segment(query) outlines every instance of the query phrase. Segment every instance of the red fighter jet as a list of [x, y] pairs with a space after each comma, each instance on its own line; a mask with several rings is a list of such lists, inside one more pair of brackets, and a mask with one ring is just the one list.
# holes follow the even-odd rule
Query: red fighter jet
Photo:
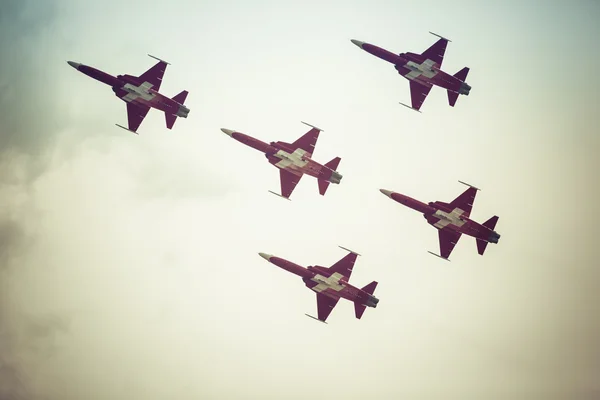
[[149, 56], [159, 61], [155, 65], [138, 77], [130, 75], [117, 75], [116, 77], [92, 67], [71, 61], [67, 63], [79, 71], [99, 81], [111, 86], [114, 94], [126, 103], [128, 118], [128, 129], [121, 125], [115, 124], [119, 127], [137, 134], [137, 130], [151, 108], [155, 108], [165, 113], [166, 125], [168, 129], [172, 128], [178, 116], [186, 119], [190, 111], [184, 104], [188, 93], [186, 89], [170, 99], [158, 92], [160, 88], [165, 70], [168, 63], [153, 56]]
[[494, 216], [481, 225], [469, 218], [476, 194], [479, 189], [461, 181], [458, 182], [470, 186], [467, 190], [449, 204], [437, 201], [426, 204], [404, 195], [389, 190], [379, 189], [382, 193], [394, 200], [406, 206], [421, 212], [428, 223], [438, 229], [441, 256], [431, 252], [430, 253], [447, 260], [456, 244], [463, 233], [476, 238], [478, 253], [483, 256], [488, 243], [498, 243], [500, 236], [494, 229], [499, 217]]
[[318, 314], [318, 318], [305, 314], [310, 317], [324, 323], [341, 297], [354, 302], [356, 319], [361, 319], [366, 307], [376, 307], [379, 301], [373, 294], [379, 282], [374, 281], [360, 289], [353, 286], [348, 283], [358, 254], [340, 246], [338, 247], [351, 252], [329, 268], [319, 266], [310, 266], [306, 268], [281, 258], [269, 254], [259, 253], [261, 257], [281, 268], [300, 276], [308, 288], [316, 292]]
[[447, 44], [450, 40], [431, 32], [430, 33], [440, 38], [439, 40], [422, 53], [418, 54], [409, 52], [397, 54], [371, 44], [352, 39], [352, 43], [369, 53], [393, 64], [400, 75], [409, 80], [412, 103], [412, 107], [400, 102], [400, 104], [419, 112], [433, 85], [446, 89], [450, 106], [454, 107], [459, 95], [469, 95], [471, 88], [465, 81], [469, 71], [468, 66], [462, 69], [453, 76], [441, 70], [443, 60]]
[[311, 127], [307, 133], [291, 144], [282, 141], [266, 143], [245, 134], [225, 128], [221, 129], [224, 133], [236, 140], [264, 153], [269, 162], [280, 169], [281, 195], [272, 191], [269, 192], [289, 200], [290, 196], [303, 175], [305, 174], [318, 178], [319, 194], [324, 195], [330, 183], [339, 184], [343, 176], [336, 171], [341, 158], [337, 157], [322, 165], [311, 159], [321, 129], [306, 123], [302, 123]]

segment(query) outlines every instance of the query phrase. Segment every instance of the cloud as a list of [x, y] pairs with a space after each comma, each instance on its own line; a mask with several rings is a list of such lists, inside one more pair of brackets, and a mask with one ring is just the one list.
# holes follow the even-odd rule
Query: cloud
[[40, 317], [35, 315], [23, 316], [11, 301], [12, 268], [16, 260], [25, 254], [33, 238], [23, 217], [27, 212], [30, 185], [42, 172], [49, 162], [52, 148], [60, 129], [56, 103], [53, 99], [56, 94], [51, 65], [52, 42], [56, 39], [52, 34], [57, 15], [56, 3], [52, 1], [40, 2], [25, 0], [6, 0], [0, 8], [0, 46], [3, 52], [0, 62], [0, 290], [0, 400], [31, 399], [32, 394], [28, 384], [29, 377], [24, 371], [23, 356], [32, 352], [49, 355], [53, 350], [49, 337], [56, 331], [61, 331], [64, 327], [57, 316]]

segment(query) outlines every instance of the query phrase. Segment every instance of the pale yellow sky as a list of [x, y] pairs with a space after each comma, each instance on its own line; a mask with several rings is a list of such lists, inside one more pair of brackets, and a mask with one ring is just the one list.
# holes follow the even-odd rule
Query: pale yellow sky
[[[591, 400], [600, 397], [600, 276], [595, 255], [597, 217], [600, 82], [593, 69], [600, 61], [598, 46], [600, 8], [596, 2], [500, 2], [494, 6], [471, 2], [231, 2], [51, 1], [43, 4], [32, 1], [8, 1], [0, 14], [0, 43], [6, 56], [0, 60], [1, 149], [0, 170], [0, 399], [306, 399], [530, 399]], [[151, 110], [135, 137], [113, 125], [126, 123], [125, 105], [109, 89], [67, 66], [67, 60], [85, 63], [113, 74], [140, 74], [154, 64], [147, 52], [170, 62], [160, 91], [170, 96], [188, 89], [189, 116], [168, 132], [161, 113]], [[437, 234], [419, 214], [387, 199], [378, 189], [391, 189], [425, 201], [450, 201], [464, 190], [458, 179], [480, 186], [471, 217], [480, 222], [498, 214], [501, 240], [479, 257], [473, 238], [462, 237], [448, 263], [426, 253], [438, 249]], [[322, 163], [340, 155], [343, 180], [321, 197], [315, 179], [303, 178], [289, 203], [266, 192], [279, 189], [279, 174], [259, 153], [228, 138], [219, 128], [236, 129], [265, 141], [292, 141], [307, 131], [301, 120], [323, 128], [313, 157]], [[449, 108], [444, 90], [433, 88], [419, 115], [397, 104], [410, 101], [408, 84], [390, 65], [356, 48], [349, 39], [366, 41], [396, 52], [421, 52], [436, 40], [428, 31], [450, 37], [443, 68], [452, 74], [468, 65], [471, 93]], [[257, 253], [265, 251], [301, 264], [329, 266], [345, 255], [338, 244], [361, 253], [350, 282], [360, 287], [377, 279], [379, 304], [356, 321], [351, 303], [340, 302], [324, 326], [304, 316], [316, 312], [315, 296], [296, 277], [264, 261]]]

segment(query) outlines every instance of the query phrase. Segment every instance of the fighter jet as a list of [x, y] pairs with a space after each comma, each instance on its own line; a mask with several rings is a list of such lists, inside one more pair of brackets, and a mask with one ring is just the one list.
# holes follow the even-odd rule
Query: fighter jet
[[247, 135], [233, 130], [222, 128], [223, 132], [234, 139], [264, 153], [269, 162], [280, 169], [280, 175], [281, 195], [269, 190], [269, 192], [289, 200], [290, 196], [303, 175], [305, 174], [318, 178], [319, 194], [324, 195], [330, 183], [339, 184], [343, 176], [336, 171], [341, 158], [336, 157], [324, 165], [322, 165], [311, 159], [321, 129], [302, 121], [300, 122], [311, 127], [307, 133], [291, 144], [282, 141], [266, 143]]
[[499, 217], [494, 216], [481, 225], [469, 218], [476, 194], [479, 189], [461, 181], [458, 182], [470, 186], [467, 190], [450, 203], [437, 201], [426, 204], [404, 195], [389, 190], [379, 189], [382, 193], [394, 200], [406, 206], [421, 212], [428, 223], [438, 229], [440, 249], [440, 255], [430, 252], [432, 254], [447, 260], [462, 234], [468, 235], [476, 238], [478, 253], [483, 256], [488, 243], [498, 243], [500, 236], [494, 229]]
[[260, 256], [279, 267], [302, 277], [305, 285], [316, 293], [318, 314], [317, 318], [308, 314], [307, 316], [325, 323], [328, 317], [341, 297], [354, 302], [356, 319], [361, 319], [366, 307], [376, 307], [379, 301], [373, 294], [379, 282], [374, 281], [360, 289], [348, 284], [358, 254], [346, 248], [339, 246], [350, 253], [328, 268], [320, 266], [310, 266], [306, 268], [281, 258], [269, 254], [259, 253]]
[[183, 105], [188, 94], [185, 90], [171, 98], [158, 93], [166, 67], [169, 63], [150, 55], [149, 56], [160, 61], [147, 71], [138, 77], [130, 75], [119, 75], [115, 77], [92, 67], [71, 61], [67, 63], [79, 71], [91, 77], [112, 87], [114, 94], [126, 103], [128, 118], [128, 129], [121, 125], [115, 124], [119, 127], [137, 134], [137, 130], [151, 108], [155, 108], [165, 113], [167, 129], [172, 129], [177, 117], [187, 118], [190, 109]]
[[465, 81], [470, 68], [466, 67], [453, 75], [441, 71], [441, 67], [447, 44], [450, 40], [429, 31], [440, 39], [421, 54], [417, 54], [408, 52], [397, 55], [374, 45], [352, 39], [352, 43], [369, 53], [393, 64], [400, 74], [409, 80], [412, 103], [412, 107], [400, 102], [400, 104], [419, 112], [422, 105], [433, 86], [438, 86], [446, 89], [450, 106], [454, 107], [459, 94], [469, 95], [471, 87]]

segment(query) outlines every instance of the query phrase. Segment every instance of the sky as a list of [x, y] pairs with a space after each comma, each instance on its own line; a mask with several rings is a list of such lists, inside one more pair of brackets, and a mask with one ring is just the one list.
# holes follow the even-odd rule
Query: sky
[[[0, 307], [0, 400], [243, 399], [390, 399], [591, 400], [600, 398], [600, 272], [596, 258], [600, 160], [600, 80], [594, 68], [600, 63], [600, 2], [506, 2], [309, 1], [181, 1], [170, 4], [148, 1], [4, 0], [0, 9]], [[169, 97], [187, 89], [190, 114], [168, 131], [162, 113], [152, 109], [135, 136], [114, 126], [126, 122], [125, 106], [107, 87], [67, 66], [67, 59], [113, 73], [139, 75], [156, 63], [148, 53], [170, 62], [160, 91]], [[473, 237], [462, 237], [448, 263], [426, 253], [438, 250], [437, 234], [419, 214], [381, 195], [379, 188], [393, 190], [423, 201], [451, 201], [465, 189], [458, 179], [480, 187], [471, 217], [480, 223], [497, 214], [500, 240], [479, 257]], [[322, 128], [313, 157], [322, 164], [340, 155], [343, 180], [320, 197], [316, 180], [304, 177], [289, 202], [267, 193], [280, 190], [278, 173], [261, 154], [227, 137], [219, 128], [235, 129], [265, 141], [294, 141], [308, 130], [301, 120]], [[394, 52], [422, 52], [437, 40], [428, 30], [450, 38], [442, 69], [452, 74], [468, 65], [471, 93], [449, 108], [445, 91], [434, 87], [419, 114], [397, 104], [410, 101], [408, 84], [391, 65], [355, 47], [350, 38], [372, 43]], [[350, 282], [359, 288], [376, 279], [379, 304], [356, 320], [351, 302], [340, 301], [325, 325], [303, 316], [316, 313], [316, 299], [299, 278], [263, 260], [257, 252], [267, 252], [302, 265], [330, 266], [346, 254], [338, 244], [360, 253]]]

